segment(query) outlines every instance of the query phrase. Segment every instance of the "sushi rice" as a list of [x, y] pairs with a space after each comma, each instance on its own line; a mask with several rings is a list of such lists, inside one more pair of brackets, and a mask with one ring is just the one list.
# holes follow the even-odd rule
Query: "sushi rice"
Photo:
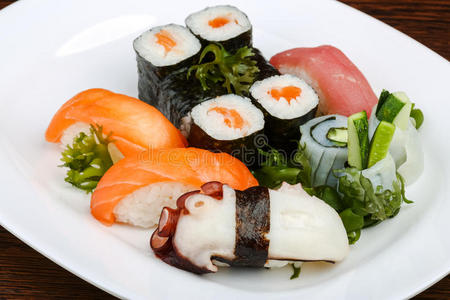
[[241, 11], [235, 7], [227, 5], [219, 6], [210, 7], [192, 14], [188, 16], [185, 22], [188, 28], [196, 35], [207, 41], [220, 42], [234, 38], [250, 30], [251, 30], [251, 24], [247, 16]]
[[134, 41], [134, 47], [138, 54], [154, 65], [158, 67], [174, 65], [196, 54], [200, 51], [201, 46], [199, 40], [184, 26], [173, 24], [155, 27], [145, 32]]
[[196, 189], [195, 186], [179, 182], [157, 182], [141, 188], [123, 198], [114, 208], [114, 213], [117, 222], [126, 223], [144, 228], [148, 228], [157, 224], [161, 212], [161, 208], [166, 206], [172, 208], [176, 207], [176, 201], [182, 194]]
[[319, 102], [318, 96], [312, 88], [303, 80], [291, 75], [280, 75], [278, 76], [273, 76], [254, 83], [250, 89], [250, 92], [253, 98], [271, 115], [281, 119], [292, 119], [302, 116], [306, 114], [317, 106]]
[[248, 98], [230, 94], [208, 100], [194, 107], [191, 113], [192, 121], [210, 136], [218, 140], [233, 140], [248, 136], [264, 128], [264, 117], [262, 112], [254, 106]]

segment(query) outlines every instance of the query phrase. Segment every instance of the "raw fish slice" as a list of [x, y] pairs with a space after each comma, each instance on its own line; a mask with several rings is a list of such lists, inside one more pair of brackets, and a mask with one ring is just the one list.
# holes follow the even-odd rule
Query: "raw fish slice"
[[178, 148], [180, 149], [153, 150], [138, 156], [127, 157], [115, 164], [107, 171], [99, 182], [91, 198], [91, 212], [93, 216], [106, 225], [112, 225], [115, 221], [114, 209], [122, 199], [138, 190], [151, 184], [165, 182], [178, 182], [198, 188], [203, 184], [209, 181], [221, 181], [237, 189], [245, 189], [259, 184], [243, 163], [229, 155], [224, 153], [213, 153], [206, 150], [194, 148]]
[[319, 100], [318, 114], [328, 115], [329, 114], [338, 114], [347, 116], [365, 110], [369, 116], [372, 108], [378, 100], [367, 80], [354, 64], [338, 49], [332, 46], [325, 45], [313, 48], [295, 48], [277, 54], [271, 58], [270, 63], [278, 69], [283, 74], [290, 74], [295, 75], [304, 80], [314, 88], [318, 94]]
[[54, 116], [46, 132], [46, 140], [55, 143], [60, 142], [61, 138], [64, 134], [65, 130], [77, 123], [83, 123], [103, 126], [103, 132], [108, 133], [112, 132], [112, 138], [115, 144], [122, 154], [126, 156], [139, 153], [150, 148], [172, 148], [185, 147], [187, 143], [185, 139], [179, 131], [155, 108], [137, 99], [124, 95], [118, 94], [102, 89], [90, 89], [78, 94], [63, 105]]

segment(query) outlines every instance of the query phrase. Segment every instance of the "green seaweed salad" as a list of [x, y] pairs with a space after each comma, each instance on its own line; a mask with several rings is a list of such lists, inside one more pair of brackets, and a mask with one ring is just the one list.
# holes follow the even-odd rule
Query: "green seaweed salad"
[[269, 188], [275, 189], [280, 186], [283, 181], [292, 184], [301, 183], [303, 189], [311, 195], [320, 198], [336, 210], [339, 214], [346, 229], [350, 245], [353, 244], [359, 239], [361, 233], [361, 229], [374, 225], [388, 218], [395, 216], [399, 210], [402, 202], [411, 203], [405, 196], [403, 181], [399, 175], [401, 186], [394, 185], [393, 191], [388, 190], [381, 192], [381, 186], [375, 191], [369, 179], [365, 178], [356, 168], [348, 168], [338, 171], [343, 172], [350, 176], [343, 176], [339, 178], [339, 191], [332, 187], [326, 185], [315, 187], [311, 186], [311, 168], [303, 147], [299, 144], [296, 152], [292, 159], [287, 159], [278, 150], [268, 147], [268, 151], [258, 150], [265, 158], [261, 168], [253, 172], [254, 175], [260, 184]]
[[67, 145], [65, 149], [62, 153], [61, 161], [64, 163], [60, 166], [62, 167], [68, 168], [65, 181], [80, 189], [84, 190], [88, 193], [92, 192], [96, 187], [100, 179], [113, 164], [112, 159], [108, 150], [108, 145], [113, 141], [111, 138], [111, 133], [104, 135], [102, 126], [96, 126], [90, 125], [90, 132], [87, 134], [83, 132], [79, 133], [73, 140], [72, 145]]
[[384, 159], [388, 154], [389, 147], [396, 127], [407, 128], [411, 118], [417, 130], [422, 124], [424, 119], [422, 112], [411, 103], [405, 94], [401, 92], [393, 93], [383, 90], [380, 97], [376, 114], [380, 121], [372, 138], [369, 142], [367, 114], [363, 111], [348, 117], [348, 135], [344, 134], [348, 150], [348, 167], [332, 171], [338, 179], [338, 183], [336, 187], [325, 185], [313, 186], [311, 177], [312, 171], [310, 163], [306, 153], [306, 146], [299, 143], [295, 153], [289, 160], [277, 150], [267, 145], [265, 150], [258, 149], [264, 160], [260, 169], [252, 171], [260, 184], [269, 188], [275, 189], [280, 186], [283, 181], [292, 184], [301, 183], [304, 190], [310, 194], [323, 200], [338, 212], [346, 229], [349, 243], [354, 244], [360, 237], [362, 229], [372, 226], [397, 215], [403, 202], [412, 203], [405, 195], [405, 183], [401, 175], [397, 171], [394, 175], [392, 186], [388, 189], [380, 185], [374, 187], [370, 179], [364, 176], [362, 170], [369, 168]]

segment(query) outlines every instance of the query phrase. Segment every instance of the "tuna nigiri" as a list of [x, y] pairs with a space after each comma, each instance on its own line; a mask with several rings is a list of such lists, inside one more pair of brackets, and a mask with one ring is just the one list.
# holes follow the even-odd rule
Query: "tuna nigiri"
[[227, 184], [235, 189], [242, 190], [259, 184], [244, 164], [237, 159], [225, 153], [213, 153], [206, 150], [194, 148], [180, 148], [178, 149], [152, 150], [145, 153], [146, 155], [126, 157], [114, 165], [107, 171], [99, 182], [91, 198], [91, 212], [93, 216], [106, 225], [111, 225], [116, 221], [143, 227], [149, 227], [156, 224], [162, 208], [166, 206], [175, 208], [177, 198], [186, 192], [199, 189], [202, 184], [211, 181], [219, 181]]
[[81, 131], [89, 131], [89, 125], [102, 125], [104, 133], [111, 133], [111, 138], [118, 149], [123, 156], [135, 155], [149, 148], [166, 148], [185, 147], [187, 143], [182, 135], [157, 109], [137, 99], [103, 89], [89, 89], [78, 94], [64, 104], [54, 116], [47, 129], [45, 136], [47, 141], [55, 143], [71, 144], [74, 137]]
[[318, 94], [320, 100], [318, 110], [318, 115], [337, 114], [348, 116], [354, 113], [364, 110], [370, 115], [372, 108], [377, 102], [377, 98], [365, 77], [343, 52], [332, 46], [325, 45], [313, 48], [296, 48], [285, 51], [275, 55], [271, 58], [270, 63], [276, 67], [283, 74], [290, 74], [298, 76], [312, 86]]

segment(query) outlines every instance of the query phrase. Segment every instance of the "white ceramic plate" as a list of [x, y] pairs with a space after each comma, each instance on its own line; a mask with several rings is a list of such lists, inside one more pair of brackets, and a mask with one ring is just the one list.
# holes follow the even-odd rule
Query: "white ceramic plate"
[[133, 96], [137, 96], [137, 73], [132, 41], [143, 30], [151, 26], [172, 22], [181, 23], [189, 13], [214, 4], [210, 1], [167, 0], [155, 3], [148, 1], [89, 1], [25, 0], [14, 4], [0, 12], [0, 183], [2, 194], [0, 202], [0, 223], [25, 242], [63, 267], [110, 293], [127, 298], [234, 298], [238, 296], [250, 298], [291, 298], [322, 299], [326, 297], [363, 299], [404, 298], [420, 292], [450, 271], [450, 210], [449, 109], [448, 84], [450, 69], [449, 62], [413, 40], [368, 16], [334, 1], [227, 1], [238, 6], [249, 15], [254, 27], [254, 43], [268, 57], [282, 50], [297, 46], [335, 45], [346, 53], [363, 72], [378, 94], [382, 88], [406, 91], [425, 113], [425, 123], [421, 131], [425, 155], [425, 171], [419, 181], [407, 189], [408, 195], [416, 203], [404, 206], [398, 216], [364, 232], [346, 260], [334, 266], [326, 264], [306, 264], [299, 279], [289, 281], [290, 269], [272, 270], [222, 270], [215, 275], [198, 276], [170, 267], [155, 258], [148, 247], [150, 232], [120, 225], [105, 227], [89, 216], [89, 197], [63, 182], [64, 171], [56, 167], [59, 163], [58, 147], [44, 142], [44, 132], [53, 114], [71, 96], [86, 88], [101, 87]]

